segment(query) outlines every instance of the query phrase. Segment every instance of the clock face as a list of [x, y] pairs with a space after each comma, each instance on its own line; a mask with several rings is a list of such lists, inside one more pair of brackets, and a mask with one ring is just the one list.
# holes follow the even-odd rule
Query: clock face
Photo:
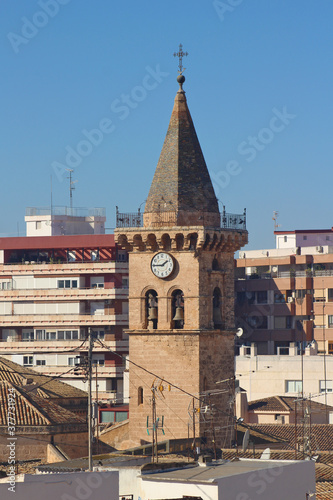
[[162, 252], [156, 254], [153, 258], [151, 262], [151, 269], [155, 276], [159, 278], [166, 278], [170, 276], [173, 271], [174, 267], [174, 263], [173, 258], [169, 254]]

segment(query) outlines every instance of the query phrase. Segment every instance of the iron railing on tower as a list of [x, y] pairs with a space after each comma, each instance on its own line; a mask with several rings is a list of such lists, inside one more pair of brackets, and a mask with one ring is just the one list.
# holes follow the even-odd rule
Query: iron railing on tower
[[[243, 214], [233, 214], [225, 212], [225, 206], [223, 206], [223, 210], [221, 214], [220, 225], [221, 229], [238, 230], [246, 230], [246, 210], [245, 208]], [[124, 228], [143, 227], [143, 215], [138, 208], [138, 212], [126, 213], [119, 212], [118, 207], [116, 207], [116, 228]], [[161, 227], [176, 223], [174, 212], [160, 212], [160, 215], [154, 223], [155, 226]]]

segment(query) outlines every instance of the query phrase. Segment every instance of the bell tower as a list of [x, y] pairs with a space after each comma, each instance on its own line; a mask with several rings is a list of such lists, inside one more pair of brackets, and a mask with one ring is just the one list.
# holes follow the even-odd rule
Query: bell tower
[[[246, 214], [239, 215], [220, 212], [209, 174], [188, 107], [183, 85], [185, 81], [181, 68], [177, 80], [179, 84], [167, 133], [150, 189], [143, 214], [117, 213], [116, 242], [129, 251], [129, 322], [130, 440], [134, 446], [152, 441], [152, 419], [159, 418], [158, 440], [193, 437], [199, 447], [199, 438], [209, 445], [230, 446], [233, 428], [234, 364], [234, 253], [247, 243]], [[155, 418], [151, 411], [155, 405]], [[163, 419], [163, 436], [161, 425]]]

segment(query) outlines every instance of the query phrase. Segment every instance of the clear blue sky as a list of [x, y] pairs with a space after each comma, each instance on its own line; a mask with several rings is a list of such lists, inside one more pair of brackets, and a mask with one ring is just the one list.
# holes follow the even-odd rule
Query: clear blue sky
[[57, 175], [53, 167], [55, 161], [66, 166], [66, 148], [76, 149], [82, 140], [87, 140], [83, 132], [102, 127], [104, 131], [93, 137], [95, 145], [81, 143], [83, 156], [76, 157], [74, 205], [81, 207], [107, 207], [107, 227], [113, 227], [116, 204], [123, 211], [135, 211], [146, 198], [166, 132], [177, 87], [177, 60], [172, 56], [181, 42], [190, 55], [184, 60], [188, 103], [218, 197], [229, 212], [240, 213], [247, 206], [250, 248], [269, 248], [274, 245], [272, 212], [278, 210], [281, 229], [328, 228], [332, 226], [332, 132], [333, 100], [332, 96], [333, 2], [325, 0], [227, 0], [218, 2], [203, 0], [134, 1], [118, 2], [107, 0], [2, 0], [0, 4], [1, 110], [0, 135], [1, 139], [0, 158], [1, 165], [0, 234], [17, 235], [17, 223], [23, 235], [25, 207], [30, 206], [46, 206], [50, 204], [50, 176], [53, 175], [53, 202], [57, 205], [69, 205], [68, 180], [59, 166]]

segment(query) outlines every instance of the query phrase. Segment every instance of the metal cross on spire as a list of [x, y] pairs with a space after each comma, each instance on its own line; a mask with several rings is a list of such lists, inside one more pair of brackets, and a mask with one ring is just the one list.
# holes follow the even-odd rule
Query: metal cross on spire
[[179, 73], [181, 76], [183, 72], [186, 68], [183, 67], [182, 61], [183, 57], [184, 57], [188, 56], [188, 52], [183, 52], [183, 47], [181, 43], [179, 46], [179, 52], [175, 53], [177, 52], [174, 53], [174, 57], [178, 57], [179, 59]]

